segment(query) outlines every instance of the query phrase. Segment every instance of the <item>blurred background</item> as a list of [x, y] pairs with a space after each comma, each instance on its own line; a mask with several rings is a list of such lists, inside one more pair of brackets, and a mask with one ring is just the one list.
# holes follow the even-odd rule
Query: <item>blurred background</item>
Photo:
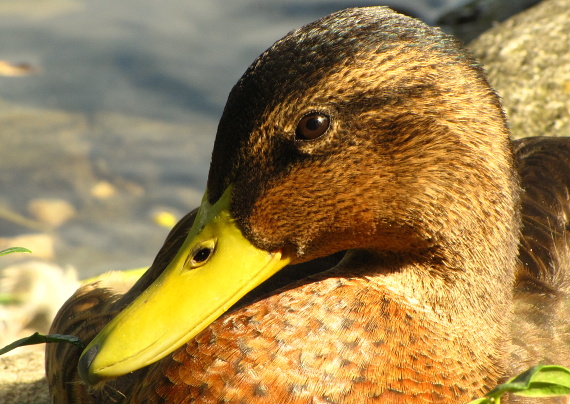
[[[173, 223], [199, 204], [204, 188], [217, 124], [229, 91], [254, 58], [290, 30], [345, 7], [381, 4], [375, 1], [293, 0], [272, 1], [252, 0], [229, 1], [219, 0], [139, 0], [135, 1], [92, 0], [0, 0], [0, 249], [19, 245], [33, 250], [33, 256], [76, 268], [81, 279], [107, 271], [149, 266]], [[382, 3], [434, 25], [440, 25], [467, 41], [492, 24], [536, 2], [528, 1], [396, 0]], [[0, 266], [19, 256], [3, 256]]]

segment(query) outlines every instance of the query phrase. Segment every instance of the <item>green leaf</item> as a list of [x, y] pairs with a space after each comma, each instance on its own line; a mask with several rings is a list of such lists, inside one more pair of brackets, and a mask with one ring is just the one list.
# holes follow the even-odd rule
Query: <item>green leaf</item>
[[64, 342], [73, 344], [81, 349], [85, 349], [85, 344], [78, 338], [74, 336], [57, 334], [43, 335], [37, 332], [32, 335], [28, 337], [18, 340], [6, 346], [0, 350], [0, 356], [14, 349], [22, 346], [40, 344], [45, 343]]
[[0, 305], [18, 304], [22, 303], [22, 299], [10, 293], [0, 293]]
[[570, 395], [570, 370], [560, 366], [550, 365], [546, 365], [537, 370], [531, 377], [529, 385], [527, 389], [514, 393], [517, 395], [531, 397], [548, 397], [564, 395]]
[[505, 383], [498, 386], [490, 392], [486, 394], [487, 397], [492, 398], [497, 398], [501, 396], [507, 392], [520, 392], [529, 388], [532, 377], [544, 366], [540, 365], [537, 365], [520, 374], [514, 378]]
[[537, 365], [520, 374], [506, 383], [499, 385], [485, 396], [497, 399], [504, 394], [508, 392], [521, 396], [532, 397], [548, 397], [570, 395], [570, 370], [560, 366], [550, 365]]
[[27, 253], [31, 253], [31, 251], [25, 248], [21, 247], [13, 247], [3, 250], [0, 251], [0, 256], [6, 255], [11, 253], [22, 252]]

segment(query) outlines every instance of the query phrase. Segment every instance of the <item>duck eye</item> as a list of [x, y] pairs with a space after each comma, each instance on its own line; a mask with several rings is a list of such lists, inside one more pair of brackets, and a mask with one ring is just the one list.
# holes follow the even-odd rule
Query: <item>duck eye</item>
[[302, 118], [299, 122], [296, 129], [295, 134], [297, 140], [312, 140], [318, 138], [326, 132], [330, 125], [330, 119], [327, 115], [320, 113], [315, 112], [307, 115]]

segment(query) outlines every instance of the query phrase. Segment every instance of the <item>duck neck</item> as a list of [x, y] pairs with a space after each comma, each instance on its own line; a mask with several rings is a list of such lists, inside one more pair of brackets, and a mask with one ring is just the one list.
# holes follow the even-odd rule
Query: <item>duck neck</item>
[[[350, 250], [337, 268], [341, 273], [357, 267], [356, 275], [364, 277], [376, 286], [383, 297], [389, 299], [395, 307], [400, 307], [402, 315], [413, 319], [442, 343], [446, 340], [452, 340], [443, 345], [448, 352], [441, 353], [442, 357], [460, 358], [468, 354], [477, 359], [464, 365], [467, 369], [472, 364], [473, 370], [464, 369], [470, 375], [478, 375], [481, 368], [493, 369], [494, 373], [491, 378], [496, 381], [503, 376], [508, 355], [509, 345], [505, 336], [512, 309], [512, 287], [514, 280], [515, 253], [502, 251], [506, 257], [491, 251], [499, 247], [482, 242], [457, 254], [457, 245], [446, 250], [456, 252], [447, 254], [441, 249], [424, 251], [417, 254], [399, 254], [365, 250]], [[387, 323], [401, 320], [388, 318]], [[377, 318], [383, 318], [382, 312]]]
[[[514, 279], [515, 253], [511, 260], [503, 259], [493, 263], [492, 259], [482, 260], [480, 256], [483, 246], [477, 251], [471, 251], [470, 255], [479, 255], [479, 260], [475, 263], [463, 257], [452, 256], [449, 260], [439, 254], [430, 250], [422, 252], [420, 256], [364, 250], [350, 250], [336, 268], [340, 271], [355, 273], [354, 268], [359, 268], [356, 273], [361, 274], [370, 280], [384, 286], [404, 299], [411, 299], [433, 307], [434, 311], [459, 314], [463, 312], [470, 317], [479, 312], [484, 319], [490, 314], [488, 309], [507, 306], [511, 297]], [[502, 264], [510, 265], [508, 269], [501, 267]]]

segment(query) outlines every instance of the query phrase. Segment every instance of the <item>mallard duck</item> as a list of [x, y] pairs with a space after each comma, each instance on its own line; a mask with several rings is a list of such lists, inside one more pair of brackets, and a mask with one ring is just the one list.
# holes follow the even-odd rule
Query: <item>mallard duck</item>
[[173, 229], [149, 270], [132, 287], [114, 276], [83, 287], [61, 308], [50, 332], [76, 335], [89, 343], [82, 353], [68, 345], [47, 346], [47, 373], [54, 402], [203, 403], [463, 403], [482, 395], [509, 376], [538, 362], [569, 362], [563, 319], [558, 320], [567, 293], [570, 144], [566, 139], [526, 139], [512, 144], [499, 98], [489, 85], [481, 68], [454, 39], [431, 27], [381, 6], [340, 11], [287, 34], [254, 62], [231, 91], [218, 128], [205, 195], [199, 209], [188, 214]]

